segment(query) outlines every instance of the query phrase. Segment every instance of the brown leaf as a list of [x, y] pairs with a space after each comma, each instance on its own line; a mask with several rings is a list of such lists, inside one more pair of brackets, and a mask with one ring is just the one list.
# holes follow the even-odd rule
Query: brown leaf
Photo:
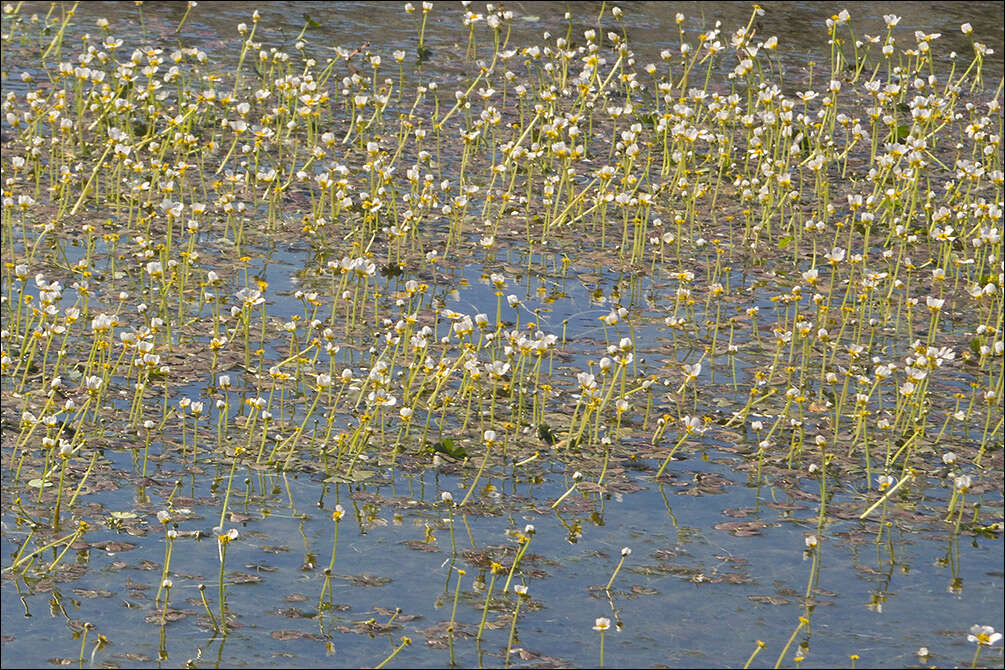
[[313, 634], [301, 631], [291, 630], [276, 630], [271, 633], [271, 637], [277, 640], [284, 641], [301, 639], [316, 640], [317, 636]]
[[714, 529], [727, 531], [734, 536], [743, 537], [751, 536], [760, 534], [760, 529], [767, 527], [771, 524], [763, 522], [753, 521], [747, 522], [723, 522], [715, 525]]
[[130, 551], [137, 548], [138, 545], [126, 542], [110, 541], [103, 541], [90, 544], [91, 547], [100, 549], [109, 552], [120, 553]]
[[748, 599], [754, 602], [762, 604], [779, 605], [785, 605], [792, 604], [790, 600], [773, 596], [763, 595], [747, 595]]

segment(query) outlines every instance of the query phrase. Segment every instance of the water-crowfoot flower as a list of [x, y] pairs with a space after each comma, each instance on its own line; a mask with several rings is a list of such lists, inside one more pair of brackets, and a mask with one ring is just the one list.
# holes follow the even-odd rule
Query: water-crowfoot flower
[[970, 628], [970, 632], [967, 636], [967, 641], [977, 645], [972, 662], [971, 666], [976, 668], [981, 651], [983, 647], [990, 647], [1002, 639], [1002, 634], [995, 631], [992, 626], [975, 624]]
[[[857, 43], [846, 10], [830, 16], [830, 62], [809, 65], [809, 82], [783, 92], [771, 62], [782, 46], [752, 21], [739, 27], [682, 30], [680, 42], [639, 68], [614, 8], [576, 41], [570, 33], [515, 48], [504, 41], [511, 14], [468, 4], [456, 12], [470, 28], [468, 64], [449, 85], [430, 80], [437, 68], [403, 72], [407, 49], [335, 49], [319, 66], [307, 28], [292, 42], [300, 61], [255, 42], [255, 24], [240, 26], [242, 55], [235, 73], [205, 68], [207, 55], [191, 48], [138, 48], [130, 55], [100, 21], [101, 41], [49, 69], [54, 86], [38, 85], [34, 66], [5, 97], [3, 229], [12, 252], [0, 298], [5, 405], [15, 390], [23, 419], [10, 463], [35, 448], [78, 478], [93, 449], [92, 431], [114, 436], [119, 395], [134, 397], [127, 425], [170, 458], [176, 430], [191, 430], [205, 381], [217, 424], [215, 456], [233, 469], [245, 449], [259, 454], [255, 469], [280, 464], [261, 449], [324, 462], [326, 476], [366, 458], [381, 465], [408, 445], [444, 440], [485, 452], [454, 464], [473, 499], [490, 462], [503, 477], [540, 457], [528, 440], [534, 429], [572, 471], [589, 463], [594, 447], [623, 456], [641, 431], [655, 425], [651, 447], [666, 459], [717, 421], [714, 406], [750, 394], [745, 407], [721, 411], [758, 450], [758, 469], [786, 449], [824, 486], [856, 470], [827, 471], [827, 449], [875, 462], [874, 444], [892, 443], [869, 502], [909, 501], [924, 493], [906, 485], [923, 444], [901, 437], [944, 427], [932, 443], [959, 446], [931, 464], [960, 512], [988, 513], [966, 498], [985, 485], [985, 469], [964, 437], [981, 439], [979, 455], [993, 447], [1000, 394], [993, 381], [1004, 344], [996, 318], [1001, 285], [999, 101], [981, 95], [987, 47], [974, 41], [983, 27], [958, 26], [975, 53], [972, 66], [954, 56], [949, 80], [931, 49], [938, 36], [918, 31], [908, 49], [890, 14]], [[316, 249], [346, 251], [305, 255], [304, 269], [260, 264], [263, 248], [282, 244], [292, 206]], [[592, 264], [603, 264], [592, 305], [565, 310], [561, 286], [569, 270], [587, 280]], [[482, 270], [487, 293], [497, 295], [494, 320], [464, 287], [470, 258], [490, 259]], [[633, 274], [608, 283], [604, 254], [614, 253], [613, 265], [648, 268], [655, 281], [645, 296]], [[633, 342], [651, 342], [653, 309], [660, 307], [672, 347], [648, 346], [643, 363]], [[651, 373], [669, 391], [693, 383], [695, 398], [660, 397], [641, 380]], [[421, 38], [429, 5], [413, 0], [419, 43], [419, 64], [429, 59]], [[4, 31], [24, 39], [20, 8], [5, 8]], [[584, 497], [597, 490], [576, 471], [554, 508], [581, 486]], [[47, 16], [42, 43], [59, 50], [63, 31]], [[560, 346], [538, 323], [565, 315]], [[734, 364], [729, 398], [707, 397]], [[79, 230], [57, 213], [94, 208]], [[379, 77], [383, 57], [400, 64], [397, 82]], [[170, 497], [156, 518], [173, 541]], [[509, 333], [502, 312], [506, 289], [518, 323]], [[509, 268], [525, 234], [527, 269]], [[260, 77], [240, 82], [247, 49]], [[266, 296], [265, 273], [281, 285], [302, 284]], [[753, 259], [758, 281], [736, 283]], [[567, 250], [555, 264], [544, 269], [551, 248]], [[520, 329], [519, 318], [535, 308], [534, 325]], [[207, 242], [214, 250], [209, 267], [198, 255]]]
[[974, 624], [970, 629], [970, 633], [967, 636], [967, 641], [973, 643], [984, 646], [991, 646], [998, 642], [1003, 637], [1001, 633], [996, 632], [992, 626]]
[[596, 618], [592, 629], [599, 632], [601, 636], [600, 653], [599, 667], [604, 667], [604, 644], [605, 632], [611, 628], [611, 619], [604, 617]]
[[972, 485], [972, 479], [970, 475], [959, 475], [954, 477], [954, 488], [958, 491], [962, 493], [968, 492]]

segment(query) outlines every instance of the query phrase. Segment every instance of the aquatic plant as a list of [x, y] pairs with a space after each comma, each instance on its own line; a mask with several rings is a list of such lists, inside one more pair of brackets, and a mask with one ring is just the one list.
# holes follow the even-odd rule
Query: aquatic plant
[[[20, 592], [82, 568], [97, 531], [143, 535], [151, 522], [164, 529], [164, 551], [150, 614], [160, 627], [159, 655], [166, 660], [171, 589], [194, 577], [178, 561], [218, 569], [216, 612], [199, 582], [199, 603], [221, 639], [232, 634], [235, 573], [226, 573], [227, 552], [242, 522], [284, 518], [300, 523], [305, 581], [320, 581], [317, 620], [339, 627], [334, 566], [349, 495], [361, 530], [381, 519], [356, 496], [428, 472], [466, 491], [458, 504], [438, 480], [438, 500], [410, 491], [427, 536], [420, 551], [436, 551], [434, 530], [451, 532], [445, 595], [456, 570], [447, 637], [451, 665], [464, 644], [466, 605], [481, 613], [475, 647], [494, 629], [487, 612], [505, 605], [507, 666], [515, 650], [517, 617], [536, 611], [526, 592], [540, 559], [527, 551], [540, 526], [510, 518], [502, 555], [478, 546], [469, 519], [504, 515], [507, 489], [561, 482], [545, 512], [575, 544], [587, 525], [602, 526], [605, 502], [646, 486], [659, 490], [675, 529], [679, 526], [664, 489], [703, 495], [717, 488], [706, 463], [728, 453], [749, 477], [756, 510], [765, 487], [813, 499], [804, 554], [811, 567], [798, 624], [777, 656], [780, 665], [810, 621], [821, 569], [820, 544], [846, 519], [868, 528], [893, 559], [894, 520], [915, 513], [947, 536], [955, 589], [960, 537], [1000, 536], [993, 492], [1001, 489], [1003, 362], [1001, 85], [994, 52], [964, 23], [947, 55], [949, 35], [902, 31], [892, 13], [859, 37], [847, 10], [825, 19], [824, 60], [795, 63], [783, 38], [762, 34], [760, 6], [735, 27], [676, 14], [674, 47], [646, 55], [635, 49], [632, 10], [603, 4], [596, 18], [565, 17], [530, 41], [514, 9], [408, 5], [410, 43], [327, 47], [330, 36], [310, 15], [292, 42], [257, 10], [236, 27], [231, 51], [205, 52], [190, 32], [206, 8], [191, 2], [169, 19], [136, 3], [137, 31], [124, 30], [79, 5], [4, 6], [3, 180], [0, 356], [5, 534], [14, 544], [3, 565]], [[334, 525], [330, 561], [317, 577], [308, 515], [296, 508], [291, 477], [316, 477]], [[137, 486], [131, 510], [104, 512], [100, 491], [119, 479]], [[199, 542], [175, 554], [179, 538], [204, 535], [189, 519], [219, 513], [215, 554]], [[446, 48], [431, 35], [457, 29], [456, 66], [442, 67]], [[626, 546], [604, 589], [620, 626], [613, 585], [630, 552]], [[488, 587], [483, 601], [461, 590], [461, 577], [478, 568], [475, 589]], [[998, 634], [981, 627], [972, 664]], [[351, 630], [388, 632], [400, 623], [399, 610], [387, 623]], [[596, 618], [602, 666], [608, 617]], [[91, 627], [75, 625], [83, 658]], [[412, 643], [401, 635], [381, 667]], [[105, 648], [111, 631], [102, 631], [90, 657]], [[501, 597], [492, 599], [496, 577], [506, 571]], [[289, 514], [272, 514], [285, 492]]]

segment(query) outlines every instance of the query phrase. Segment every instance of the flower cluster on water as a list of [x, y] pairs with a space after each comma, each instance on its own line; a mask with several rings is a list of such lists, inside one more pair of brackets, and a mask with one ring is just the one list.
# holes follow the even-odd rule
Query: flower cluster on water
[[[828, 469], [866, 472], [854, 485], [875, 498], [907, 491], [916, 469], [950, 490], [947, 518], [962, 510], [1000, 455], [1003, 337], [1001, 90], [985, 92], [982, 71], [993, 52], [962, 25], [971, 52], [938, 57], [940, 34], [919, 31], [904, 45], [894, 14], [857, 40], [845, 10], [827, 20], [829, 62], [807, 70], [794, 92], [782, 83], [781, 39], [757, 33], [758, 7], [744, 26], [702, 25], [678, 13], [679, 46], [648, 59], [634, 52], [618, 7], [603, 29], [574, 30], [573, 17], [538, 44], [516, 44], [513, 11], [497, 6], [463, 10], [468, 71], [436, 81], [423, 67], [429, 2], [417, 13], [419, 63], [379, 44], [323, 51], [311, 42], [311, 20], [293, 42], [273, 47], [258, 11], [238, 27], [240, 60], [228, 65], [199, 48], [115, 33], [106, 19], [75, 48], [64, 35], [75, 14], [31, 20], [17, 7], [4, 7], [4, 53], [44, 30], [39, 69], [26, 66], [4, 94], [2, 331], [0, 335], [5, 457], [16, 467], [11, 486], [59, 484], [52, 527], [63, 521], [64, 477], [70, 465], [111, 444], [110, 427], [142, 444], [144, 478], [150, 448], [236, 468], [323, 469], [327, 476], [351, 477], [363, 462], [416, 469], [457, 459], [474, 478], [459, 508], [478, 499], [475, 483], [508, 459], [535, 468], [541, 452], [568, 465], [602, 489], [610, 458], [670, 463], [678, 448], [697, 449], [708, 438], [738, 429], [761, 461], [782, 462], [826, 483]], [[568, 278], [596, 284], [584, 304], [558, 318]], [[273, 247], [304, 258], [295, 272], [266, 280]], [[221, 565], [237, 530], [216, 534]], [[481, 287], [470, 287], [465, 273], [472, 262], [482, 263]], [[993, 645], [997, 632], [976, 632], [978, 644]], [[637, 279], [614, 281], [610, 267]], [[39, 447], [45, 459], [21, 465]]]

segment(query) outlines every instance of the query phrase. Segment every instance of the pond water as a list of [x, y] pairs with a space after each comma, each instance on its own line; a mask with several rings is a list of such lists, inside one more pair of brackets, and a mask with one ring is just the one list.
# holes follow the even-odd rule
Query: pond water
[[[935, 189], [963, 156], [985, 161], [990, 180], [973, 179], [958, 244], [936, 237], [935, 192], [918, 212], [919, 304], [872, 301], [868, 292], [912, 263], [888, 226], [847, 225], [814, 237], [807, 218], [860, 221], [846, 187], [870, 192], [877, 148], [849, 149], [835, 162], [832, 194], [804, 166], [791, 167], [801, 193], [792, 207], [744, 197], [739, 173], [685, 205], [689, 180], [720, 169], [715, 162], [670, 158], [642, 228], [613, 204], [602, 221], [572, 219], [577, 202], [632, 121], [584, 131], [590, 164], [565, 180], [561, 153], [522, 190], [523, 167], [494, 172], [504, 132], [521, 134], [535, 108], [518, 103], [513, 85], [536, 86], [555, 70], [516, 58], [499, 140], [457, 138], [482, 108], [459, 109], [441, 143], [398, 134], [397, 122], [413, 111], [439, 120], [492, 56], [492, 34], [481, 17], [471, 42], [461, 5], [434, 3], [416, 56], [421, 6], [413, 15], [396, 3], [82, 3], [49, 57], [68, 4], [21, 3], [4, 11], [3, 94], [20, 114], [34, 95], [51, 95], [59, 60], [109, 33], [124, 40], [114, 58], [124, 61], [135, 49], [197, 47], [211, 62], [200, 77], [163, 84], [250, 99], [268, 86], [269, 48], [293, 52], [299, 34], [321, 71], [336, 47], [348, 54], [328, 85], [336, 102], [274, 153], [244, 152], [212, 112], [199, 108], [188, 168], [167, 189], [143, 165], [102, 161], [114, 144], [103, 120], [137, 85], [109, 92], [105, 110], [45, 100], [47, 124], [3, 121], [5, 197], [32, 193], [43, 209], [4, 204], [2, 666], [88, 665], [98, 667], [846, 667], [969, 665], [979, 647], [966, 639], [972, 625], [1004, 629], [1001, 241], [980, 227], [1001, 216], [1001, 157], [938, 143], [933, 125], [919, 184]], [[568, 30], [572, 48], [599, 24], [630, 42], [638, 68], [680, 54], [679, 11], [690, 39], [721, 20], [723, 40], [748, 25], [759, 41], [778, 36], [777, 57], [763, 61], [783, 97], [824, 89], [833, 3], [766, 3], [763, 17], [743, 3], [508, 3], [511, 46], [551, 45]], [[853, 6], [845, 31], [913, 45], [916, 31], [938, 33], [930, 71], [965, 70], [978, 40], [994, 51], [984, 59], [982, 86], [958, 95], [989, 111], [985, 135], [1002, 132], [1002, 3], [873, 3]], [[377, 54], [393, 83], [380, 134], [369, 135], [397, 171], [384, 182], [341, 85], [378, 95]], [[380, 182], [394, 207], [420, 209], [443, 179], [455, 211], [431, 211], [396, 243], [390, 216], [366, 211]], [[881, 386], [883, 362], [931, 356], [929, 398], [916, 404]], [[82, 306], [87, 332], [44, 346], [45, 317], [20, 306], [52, 301], [36, 272], [63, 283], [53, 302], [55, 313]], [[116, 363], [118, 333], [148, 327], [169, 373]], [[266, 166], [306, 170], [305, 186], [263, 196], [232, 177], [240, 156], [249, 175]], [[317, 204], [313, 182], [330, 159], [346, 160], [356, 205]], [[772, 335], [828, 301], [833, 316], [819, 342]], [[693, 84], [726, 100], [737, 57], [701, 64]], [[931, 267], [948, 267], [950, 278], [938, 295], [955, 301], [929, 328]], [[437, 369], [393, 338], [430, 325], [424, 346], [442, 358]], [[53, 410], [50, 370], [63, 365], [58, 395], [96, 408]], [[492, 185], [529, 197], [513, 213], [496, 210]], [[120, 318], [107, 347], [89, 324], [99, 312]], [[822, 260], [837, 243], [863, 255], [861, 267]], [[194, 202], [212, 202], [205, 226], [181, 232]], [[72, 422], [71, 453], [60, 461], [58, 441], [41, 441]], [[254, 26], [261, 46], [242, 56], [238, 23]], [[1003, 667], [1002, 642], [980, 647], [979, 664]], [[578, 374], [596, 373], [597, 413], [584, 416], [589, 386]], [[128, 140], [139, 145], [161, 136], [133, 122]], [[133, 184], [115, 165], [137, 166], [133, 201], [116, 184]], [[236, 215], [218, 195], [237, 192], [249, 209]], [[374, 259], [374, 269], [338, 268], [339, 258]], [[985, 302], [964, 303], [965, 289], [992, 286]], [[634, 89], [618, 88], [604, 104], [625, 106]], [[58, 165], [82, 165], [60, 191]], [[244, 290], [261, 288], [263, 303], [240, 306]], [[637, 173], [659, 175], [662, 149]], [[462, 315], [487, 315], [466, 337]], [[900, 213], [894, 198], [864, 207]], [[187, 210], [182, 220], [167, 214], [173, 197]], [[734, 89], [745, 102], [757, 98], [753, 84]], [[416, 86], [438, 81], [428, 97], [415, 99]], [[212, 338], [227, 334], [230, 344], [209, 354]], [[60, 136], [56, 109], [75, 122]], [[233, 85], [234, 71], [252, 80], [247, 91]], [[366, 393], [395, 393], [386, 408]], [[404, 177], [412, 163], [434, 177]], [[465, 183], [473, 188], [463, 205], [454, 198]], [[459, 356], [473, 357], [479, 372], [464, 369]], [[841, 108], [867, 117], [866, 102]], [[494, 378], [490, 360], [512, 366]]]

